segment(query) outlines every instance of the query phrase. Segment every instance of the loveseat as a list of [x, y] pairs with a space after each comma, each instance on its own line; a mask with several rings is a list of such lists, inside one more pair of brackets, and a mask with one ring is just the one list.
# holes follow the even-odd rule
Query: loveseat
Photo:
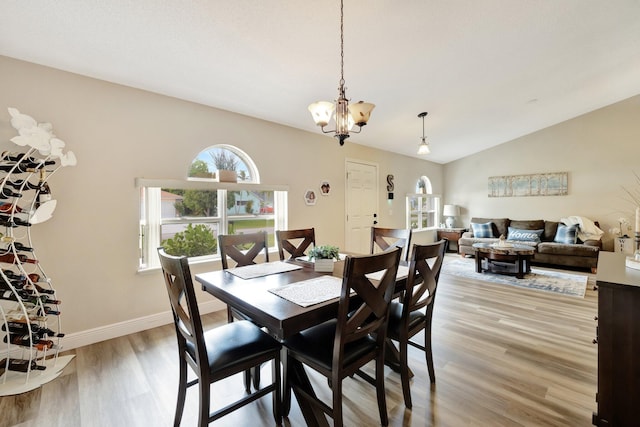
[[[596, 233], [590, 232], [594, 229], [598, 231], [597, 224], [586, 219], [583, 224], [581, 217], [570, 217], [570, 220], [562, 219], [569, 223], [539, 220], [512, 220], [508, 218], [472, 218], [469, 230], [463, 234], [458, 243], [458, 252], [463, 256], [474, 255], [473, 243], [498, 243], [501, 235], [509, 242], [534, 246], [535, 253], [531, 264], [539, 264], [588, 269], [595, 274], [597, 267], [598, 255], [602, 246], [600, 236]], [[587, 231], [580, 234], [580, 227]]]

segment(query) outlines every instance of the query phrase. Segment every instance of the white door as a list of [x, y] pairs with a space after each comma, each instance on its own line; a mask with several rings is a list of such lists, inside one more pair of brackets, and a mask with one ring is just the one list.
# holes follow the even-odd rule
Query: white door
[[376, 164], [357, 161], [347, 160], [346, 165], [346, 227], [346, 251], [356, 253], [366, 254], [370, 252], [371, 227], [377, 223], [378, 189], [378, 168]]

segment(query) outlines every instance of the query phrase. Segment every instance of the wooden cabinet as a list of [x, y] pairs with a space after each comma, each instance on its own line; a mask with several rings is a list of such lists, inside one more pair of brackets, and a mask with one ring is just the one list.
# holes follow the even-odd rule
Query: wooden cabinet
[[599, 426], [636, 426], [640, 417], [640, 270], [625, 268], [625, 255], [620, 253], [600, 252], [598, 264], [597, 282], [598, 290], [598, 324], [597, 331], [598, 353], [598, 373], [597, 412], [593, 416], [593, 424]]
[[452, 228], [450, 229], [437, 229], [437, 240], [445, 239], [449, 241], [448, 252], [458, 253], [458, 242], [462, 235], [467, 229], [461, 228]]

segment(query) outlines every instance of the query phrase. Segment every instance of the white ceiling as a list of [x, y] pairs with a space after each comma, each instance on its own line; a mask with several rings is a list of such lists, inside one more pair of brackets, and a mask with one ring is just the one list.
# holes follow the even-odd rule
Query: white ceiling
[[[345, 0], [345, 76], [348, 98], [376, 103], [370, 122], [360, 135], [353, 135], [347, 141], [414, 156], [423, 131], [419, 112], [428, 111], [424, 126], [433, 153], [424, 158], [439, 163], [446, 163], [640, 93], [640, 0]], [[339, 0], [1, 0], [0, 5], [0, 54], [68, 71], [224, 109], [318, 133], [307, 109], [309, 102], [336, 99], [339, 76]], [[327, 144], [337, 142], [327, 136]]]

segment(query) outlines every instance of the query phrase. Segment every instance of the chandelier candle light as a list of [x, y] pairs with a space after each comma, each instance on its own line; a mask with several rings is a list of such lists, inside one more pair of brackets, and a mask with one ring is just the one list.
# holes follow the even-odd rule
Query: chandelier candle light
[[[338, 93], [338, 98], [334, 103], [325, 101], [321, 101], [310, 104], [308, 108], [311, 113], [316, 125], [320, 126], [323, 133], [335, 133], [335, 137], [339, 139], [340, 146], [344, 145], [344, 140], [350, 136], [350, 131], [353, 133], [359, 133], [366, 124], [375, 105], [361, 101], [357, 103], [350, 105], [345, 93], [344, 66], [344, 47], [343, 0], [340, 1], [340, 45], [341, 63], [340, 67], [341, 75], [339, 82]], [[335, 111], [336, 129], [327, 131], [323, 128], [327, 126]], [[354, 125], [358, 126], [358, 131], [351, 130]]]

